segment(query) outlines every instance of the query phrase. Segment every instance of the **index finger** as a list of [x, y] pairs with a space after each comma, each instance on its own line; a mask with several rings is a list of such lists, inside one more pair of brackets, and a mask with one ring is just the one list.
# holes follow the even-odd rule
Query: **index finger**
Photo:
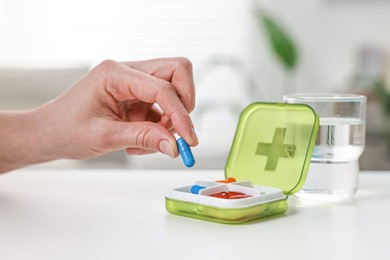
[[175, 89], [177, 93], [179, 98], [189, 113], [192, 112], [195, 106], [195, 89], [193, 77], [193, 73], [192, 64], [190, 60], [181, 56], [176, 58], [164, 58], [141, 61], [127, 62], [122, 62], [129, 67], [143, 72], [150, 75], [164, 80], [170, 82]]

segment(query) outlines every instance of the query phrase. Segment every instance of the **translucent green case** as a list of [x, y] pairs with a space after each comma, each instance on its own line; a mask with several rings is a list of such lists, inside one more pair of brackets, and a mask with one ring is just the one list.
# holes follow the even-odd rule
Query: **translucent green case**
[[[196, 185], [202, 185], [207, 187], [198, 194], [191, 193], [191, 186], [187, 186], [173, 189], [166, 195], [166, 210], [173, 214], [221, 223], [241, 223], [285, 212], [287, 208], [287, 196], [297, 192], [304, 184], [315, 142], [318, 129], [318, 116], [309, 106], [301, 104], [253, 103], [242, 111], [225, 169], [225, 178], [235, 177], [238, 182], [227, 184], [222, 184], [215, 182], [197, 182]], [[211, 197], [209, 193], [219, 190], [240, 190], [252, 197], [233, 200]]]
[[[202, 194], [191, 194], [190, 190], [191, 186], [172, 189], [166, 197], [166, 207], [169, 212], [173, 214], [222, 223], [227, 223], [232, 224], [245, 222], [272, 215], [285, 212], [287, 209], [287, 196], [278, 189], [269, 187], [253, 186], [248, 188], [259, 193], [250, 198], [234, 200], [215, 198]], [[233, 184], [229, 184], [229, 188], [233, 190], [237, 190], [238, 185]], [[218, 186], [220, 184], [216, 183], [214, 184]]]

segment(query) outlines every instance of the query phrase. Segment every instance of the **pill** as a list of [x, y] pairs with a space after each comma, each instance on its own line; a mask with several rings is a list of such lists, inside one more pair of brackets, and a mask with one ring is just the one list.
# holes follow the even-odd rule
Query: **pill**
[[233, 177], [230, 177], [226, 180], [230, 183], [231, 182], [236, 182], [236, 179]]
[[191, 193], [194, 194], [199, 194], [200, 190], [204, 189], [205, 187], [197, 185], [193, 185], [191, 188]]
[[229, 199], [240, 199], [252, 197], [252, 195], [238, 195], [234, 196], [230, 196]]
[[229, 197], [229, 192], [217, 192], [219, 193], [215, 193], [208, 196], [214, 197], [228, 199]]
[[239, 192], [238, 192], [233, 191], [229, 192], [229, 198], [234, 196], [245, 195], [246, 195], [246, 194]]
[[241, 199], [245, 198], [252, 197], [252, 195], [248, 195], [240, 192], [236, 192], [233, 191], [229, 192], [229, 199]]
[[212, 194], [211, 194], [208, 196], [224, 199], [240, 199], [252, 197], [252, 195], [248, 195], [244, 193], [232, 191], [228, 192], [220, 192]]
[[218, 180], [215, 182], [224, 183], [229, 183], [236, 182], [236, 179], [233, 177], [229, 177], [228, 179], [224, 180]]
[[186, 167], [190, 167], [194, 166], [195, 162], [193, 155], [189, 146], [182, 137], [181, 137], [176, 134], [175, 134], [177, 146], [183, 162]]

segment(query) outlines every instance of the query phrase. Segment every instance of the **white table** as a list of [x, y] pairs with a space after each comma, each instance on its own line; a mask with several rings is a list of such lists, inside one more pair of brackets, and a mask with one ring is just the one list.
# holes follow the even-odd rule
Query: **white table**
[[367, 172], [360, 175], [360, 188], [355, 201], [339, 203], [326, 203], [299, 201], [293, 197], [289, 198], [289, 210], [283, 215], [244, 225], [225, 225], [172, 215], [166, 212], [164, 196], [172, 188], [190, 184], [197, 180], [214, 180], [223, 178], [223, 171], [163, 171], [83, 170], [32, 170], [25, 169], [6, 174], [0, 175], [0, 260], [19, 259], [27, 260], [64, 259], [68, 260], [129, 259], [233, 259], [237, 260], [256, 259], [354, 259], [390, 259], [390, 172]]

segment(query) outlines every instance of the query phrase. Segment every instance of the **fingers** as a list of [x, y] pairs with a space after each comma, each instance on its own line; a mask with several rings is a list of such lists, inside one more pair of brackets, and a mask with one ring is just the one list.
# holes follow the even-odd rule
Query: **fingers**
[[167, 81], [160, 79], [118, 63], [110, 61], [107, 61], [101, 65], [103, 71], [107, 72], [108, 82], [105, 86], [106, 91], [118, 102], [126, 101], [133, 99], [137, 99], [150, 104], [157, 103], [164, 113], [164, 114], [168, 116], [176, 132], [184, 138], [190, 146], [194, 146], [198, 144], [198, 140], [193, 128], [193, 125], [187, 110], [179, 96], [175, 87]]
[[139, 101], [137, 102], [131, 102], [127, 101], [125, 102], [121, 102], [117, 104], [119, 109], [119, 113], [122, 120], [130, 122], [148, 121], [153, 122], [160, 122], [161, 120], [162, 115], [162, 111], [156, 107], [156, 105]]
[[170, 82], [177, 92], [180, 99], [188, 112], [192, 112], [195, 106], [195, 88], [193, 78], [193, 70], [191, 61], [186, 58], [182, 57], [176, 58], [165, 58], [142, 61], [128, 62], [122, 62], [131, 68], [141, 71], [145, 73], [164, 80]]
[[178, 151], [175, 138], [172, 135], [169, 130], [158, 124], [150, 122], [134, 122], [130, 123], [124, 122], [116, 122], [111, 124], [108, 130], [110, 134], [105, 136], [106, 140], [105, 140], [99, 144], [103, 147], [98, 147], [99, 150], [117, 150], [126, 149], [128, 154], [146, 154], [156, 152], [161, 152], [171, 157], [178, 157]]

